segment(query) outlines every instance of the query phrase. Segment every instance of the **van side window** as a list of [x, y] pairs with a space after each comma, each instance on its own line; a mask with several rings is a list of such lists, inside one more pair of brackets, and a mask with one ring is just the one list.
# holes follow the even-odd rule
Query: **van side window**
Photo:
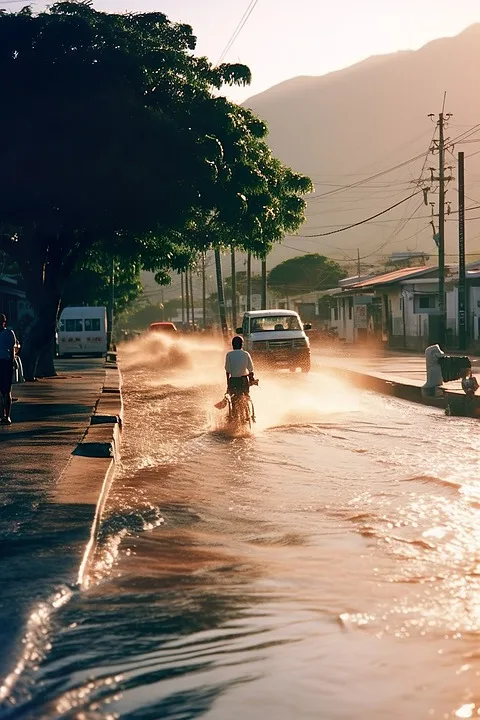
[[84, 322], [85, 322], [85, 331], [90, 332], [99, 332], [100, 330], [100, 319], [98, 318], [86, 318]]
[[66, 319], [65, 324], [65, 331], [68, 332], [82, 332], [83, 330], [83, 321], [80, 319]]

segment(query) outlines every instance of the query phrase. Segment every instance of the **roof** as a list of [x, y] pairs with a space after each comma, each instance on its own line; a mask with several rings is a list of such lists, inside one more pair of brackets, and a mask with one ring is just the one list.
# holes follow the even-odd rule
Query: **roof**
[[281, 315], [288, 316], [297, 316], [297, 312], [289, 310], [278, 308], [280, 309], [259, 310], [251, 311], [246, 311], [244, 314], [249, 317], [254, 317], [277, 316]]
[[374, 276], [348, 286], [347, 290], [368, 288], [376, 286], [393, 284], [400, 281], [432, 273], [438, 270], [436, 266], [425, 267], [425, 266], [405, 268], [380, 275]]

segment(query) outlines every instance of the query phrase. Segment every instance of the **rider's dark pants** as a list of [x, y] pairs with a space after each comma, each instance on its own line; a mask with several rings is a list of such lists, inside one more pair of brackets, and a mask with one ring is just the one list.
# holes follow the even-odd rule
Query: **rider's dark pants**
[[228, 389], [231, 395], [239, 395], [244, 394], [249, 395], [249, 381], [248, 376], [243, 376], [241, 377], [230, 377], [228, 380]]

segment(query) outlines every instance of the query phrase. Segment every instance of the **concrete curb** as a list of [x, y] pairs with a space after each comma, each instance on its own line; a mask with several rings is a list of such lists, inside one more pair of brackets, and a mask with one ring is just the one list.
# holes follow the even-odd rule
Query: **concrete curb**
[[[342, 367], [330, 366], [322, 366], [322, 370], [342, 378], [346, 378], [356, 387], [376, 392], [383, 395], [395, 397], [419, 404], [436, 407], [445, 410], [449, 400], [453, 400], [466, 397], [461, 391], [444, 389], [444, 397], [427, 397], [423, 396], [421, 390], [423, 382], [397, 378], [399, 379], [389, 379], [374, 373], [369, 373], [349, 370]], [[475, 398], [476, 402], [476, 407], [480, 408], [480, 398]]]
[[67, 511], [69, 505], [82, 505], [92, 512], [85, 527], [86, 532], [84, 549], [78, 573], [77, 584], [83, 587], [88, 587], [88, 573], [93, 557], [101, 519], [106, 500], [114, 473], [116, 463], [120, 456], [121, 433], [123, 421], [123, 404], [121, 392], [121, 375], [116, 363], [107, 362], [105, 368], [105, 377], [102, 392], [93, 410], [90, 423], [82, 439], [73, 452], [66, 467], [59, 478], [53, 500], [58, 505], [64, 505]]

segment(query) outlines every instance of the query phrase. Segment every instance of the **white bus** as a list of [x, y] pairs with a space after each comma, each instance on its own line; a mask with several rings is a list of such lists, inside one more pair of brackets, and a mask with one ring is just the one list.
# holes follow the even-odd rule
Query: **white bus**
[[107, 351], [107, 316], [105, 307], [65, 307], [60, 316], [58, 330], [58, 357], [70, 357], [74, 355], [82, 355], [105, 356]]

